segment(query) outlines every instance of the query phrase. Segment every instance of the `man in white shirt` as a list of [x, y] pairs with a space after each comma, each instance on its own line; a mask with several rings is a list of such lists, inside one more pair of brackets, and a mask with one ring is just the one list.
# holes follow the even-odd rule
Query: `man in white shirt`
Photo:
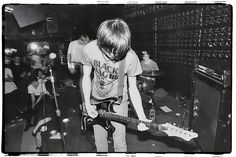
[[147, 51], [145, 50], [146, 51], [142, 51], [143, 59], [141, 62], [141, 66], [143, 71], [155, 70], [159, 71], [159, 68], [157, 64], [154, 60], [150, 59], [150, 57]]
[[84, 46], [89, 42], [89, 38], [86, 34], [82, 34], [79, 39], [75, 40], [71, 42], [70, 43], [68, 48], [67, 57], [68, 68], [70, 72], [70, 73], [74, 74], [76, 71], [75, 64], [78, 64], [80, 62], [81, 58], [82, 51]]
[[[143, 54], [142, 58], [143, 60], [141, 62], [141, 66], [144, 73], [146, 72], [155, 71], [159, 71], [159, 68], [157, 64], [154, 60], [150, 59], [150, 56], [146, 50], [142, 51], [142, 56]], [[151, 77], [142, 75], [140, 75], [139, 80], [141, 80], [143, 83], [143, 81], [147, 83], [147, 87], [145, 88], [150, 89], [148, 88], [152, 89], [153, 89], [153, 88], [155, 85], [155, 77]]]

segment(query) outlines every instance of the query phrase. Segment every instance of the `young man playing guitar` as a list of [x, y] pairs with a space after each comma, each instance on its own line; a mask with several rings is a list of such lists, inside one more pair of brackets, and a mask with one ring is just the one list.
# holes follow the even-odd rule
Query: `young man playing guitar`
[[[116, 103], [117, 104], [111, 107], [115, 114], [127, 117], [128, 113], [128, 91], [132, 102], [139, 119], [145, 122], [149, 122], [152, 121], [146, 118], [142, 105], [140, 94], [136, 86], [136, 76], [142, 73], [140, 62], [135, 52], [131, 48], [131, 34], [128, 25], [121, 19], [114, 19], [105, 21], [99, 26], [97, 34], [97, 40], [92, 41], [84, 47], [81, 61], [83, 65], [83, 71], [82, 86], [85, 106], [88, 116], [95, 118], [100, 114], [91, 100], [96, 101], [112, 98], [118, 98]], [[126, 137], [126, 128], [124, 124], [117, 122], [111, 121], [111, 125], [114, 127], [114, 131], [112, 135], [114, 146], [114, 152], [127, 152]], [[108, 152], [108, 144], [107, 139], [108, 133], [106, 129], [99, 124], [93, 125], [95, 141], [97, 152]], [[138, 130], [143, 131], [147, 130], [148, 128], [143, 122], [138, 125]], [[92, 68], [94, 68], [94, 77], [92, 82], [91, 77]]]

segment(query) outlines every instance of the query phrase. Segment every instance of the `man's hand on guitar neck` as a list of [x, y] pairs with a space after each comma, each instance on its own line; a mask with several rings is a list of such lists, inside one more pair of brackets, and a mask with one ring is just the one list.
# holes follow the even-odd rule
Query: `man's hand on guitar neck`
[[92, 118], [96, 118], [98, 116], [98, 112], [96, 110], [96, 106], [94, 105], [89, 104], [85, 104], [86, 112], [87, 110], [87, 115], [91, 117]]
[[[137, 126], [139, 131], [145, 131], [149, 129], [144, 123], [139, 123], [138, 126]], [[148, 122], [152, 122], [152, 120], [146, 119], [140, 119], [141, 121]]]

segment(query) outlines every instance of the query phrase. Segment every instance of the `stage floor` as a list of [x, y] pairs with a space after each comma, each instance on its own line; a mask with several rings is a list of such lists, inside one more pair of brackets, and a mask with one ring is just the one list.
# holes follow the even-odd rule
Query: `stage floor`
[[[172, 153], [174, 152], [182, 153], [200, 152], [195, 146], [194, 141], [192, 140], [188, 142], [181, 140], [177, 138], [169, 137], [164, 133], [139, 132], [134, 126], [128, 125], [127, 128], [127, 142], [128, 152], [131, 153], [141, 152], [146, 153], [150, 152], [155, 153]], [[170, 96], [166, 96], [162, 98], [157, 100], [155, 104], [156, 114], [156, 123], [174, 122], [179, 125], [187, 127], [188, 123], [188, 117], [183, 117], [182, 115], [184, 111], [188, 110], [188, 107], [183, 107], [180, 102], [176, 99]], [[76, 112], [70, 115], [70, 119], [68, 130], [67, 129], [68, 134], [66, 137], [66, 142], [67, 152], [76, 153], [91, 153], [95, 152], [91, 143], [91, 136], [86, 136], [81, 130], [79, 113]], [[6, 152], [31, 153], [38, 153], [38, 150], [36, 150], [35, 140], [32, 134], [32, 128], [25, 132], [22, 131], [22, 135], [20, 132], [16, 133], [19, 128], [23, 128], [22, 125], [23, 121], [20, 125], [16, 125], [19, 127], [7, 128], [6, 131], [6, 139], [5, 148]], [[46, 142], [47, 146], [46, 152], [63, 152], [63, 146], [60, 140], [49, 140]], [[162, 106], [168, 106], [173, 111], [169, 113], [163, 112], [160, 108]], [[148, 108], [144, 111], [148, 114]], [[176, 112], [180, 114], [180, 116], [177, 116]], [[136, 116], [131, 114], [134, 118]], [[18, 138], [17, 142], [14, 141]]]

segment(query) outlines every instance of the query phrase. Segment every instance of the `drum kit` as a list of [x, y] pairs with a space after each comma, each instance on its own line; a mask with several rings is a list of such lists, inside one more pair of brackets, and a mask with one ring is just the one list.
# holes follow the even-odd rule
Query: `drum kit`
[[142, 75], [141, 76], [139, 80], [138, 78], [138, 88], [142, 96], [146, 95], [150, 98], [146, 101], [148, 102], [142, 101], [145, 102], [143, 105], [144, 108], [149, 109], [149, 119], [154, 120], [155, 120], [155, 114], [156, 110], [154, 108], [154, 102], [155, 104], [154, 97], [154, 87], [156, 83], [156, 78], [162, 76], [163, 74], [163, 72], [155, 70], [150, 70], [146, 71], [143, 71]]
[[144, 76], [151, 77], [155, 77], [153, 78], [163, 75], [163, 72], [162, 71], [154, 70], [145, 70], [147, 71], [143, 71], [142, 75]]
[[152, 93], [154, 89], [153, 89], [154, 87], [156, 78], [162, 76], [164, 73], [162, 71], [154, 70], [145, 70], [147, 71], [143, 71], [142, 75], [138, 81], [137, 80], [137, 85], [140, 92], [150, 92]]

